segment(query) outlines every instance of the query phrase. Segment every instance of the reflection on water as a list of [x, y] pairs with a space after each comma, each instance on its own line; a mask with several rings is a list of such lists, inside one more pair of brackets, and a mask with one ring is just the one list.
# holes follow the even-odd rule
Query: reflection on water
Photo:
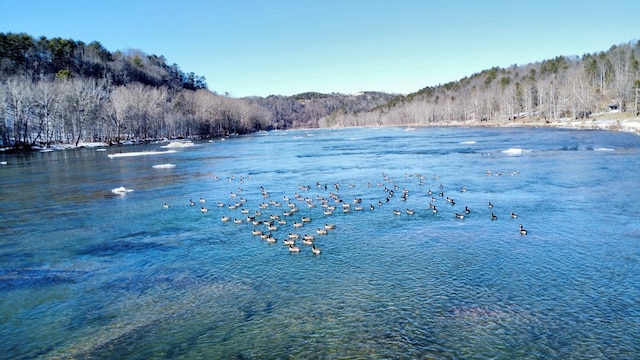
[[[588, 131], [521, 129], [415, 129], [389, 128], [274, 132], [163, 150], [164, 144], [17, 155], [0, 154], [7, 164], [0, 169], [0, 319], [1, 351], [8, 358], [376, 358], [629, 358], [640, 351], [639, 272], [640, 208], [636, 191], [639, 139], [631, 134]], [[316, 256], [301, 238], [309, 234], [322, 253]], [[292, 254], [284, 244], [292, 235], [301, 252]], [[525, 237], [518, 231], [520, 223], [529, 230]], [[108, 156], [131, 152], [146, 156]], [[326, 224], [336, 227], [320, 235]], [[120, 186], [131, 191], [111, 193]]]

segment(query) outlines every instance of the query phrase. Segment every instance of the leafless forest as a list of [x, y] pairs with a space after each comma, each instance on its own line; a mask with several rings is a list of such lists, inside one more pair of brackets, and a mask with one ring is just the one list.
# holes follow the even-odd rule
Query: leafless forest
[[367, 91], [357, 94], [324, 94], [311, 92], [290, 96], [274, 95], [266, 97], [236, 98], [211, 90], [216, 84], [207, 84], [204, 77], [182, 71], [177, 64], [168, 64], [163, 56], [149, 55], [140, 50], [108, 51], [97, 41], [87, 44], [76, 40], [36, 38], [26, 34], [0, 33], [0, 147], [19, 148], [43, 147], [61, 143], [72, 144], [95, 141], [117, 144], [127, 140], [146, 141], [164, 138], [212, 138], [234, 133], [240, 134], [273, 129], [355, 126], [426, 125], [503, 123], [530, 119], [555, 120], [586, 118], [596, 113], [611, 111], [626, 113], [631, 117], [637, 117], [640, 82], [640, 42], [634, 41], [612, 46], [609, 50], [577, 56], [559, 56], [553, 59], [505, 68], [495, 67], [446, 84], [426, 87], [414, 93], [403, 95]]

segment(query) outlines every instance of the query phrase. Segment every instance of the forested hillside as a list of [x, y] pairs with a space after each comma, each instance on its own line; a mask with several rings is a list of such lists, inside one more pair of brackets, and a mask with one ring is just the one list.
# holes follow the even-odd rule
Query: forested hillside
[[384, 105], [371, 111], [327, 116], [320, 121], [320, 126], [365, 126], [408, 125], [503, 124], [511, 122], [525, 123], [532, 120], [565, 121], [588, 118], [594, 114], [601, 114], [605, 112], [621, 112], [637, 118], [640, 86], [640, 42], [633, 41], [628, 43], [612, 46], [609, 50], [578, 56], [559, 56], [555, 58], [525, 65], [513, 65], [507, 68], [495, 67], [449, 83], [426, 87], [414, 93], [396, 97]]
[[325, 94], [309, 92], [292, 96], [271, 95], [267, 97], [233, 98], [211, 91], [204, 77], [182, 71], [177, 64], [168, 64], [164, 56], [148, 55], [141, 50], [128, 49], [111, 52], [96, 41], [86, 44], [81, 41], [45, 37], [35, 38], [26, 34], [0, 33], [0, 148], [28, 148], [62, 143], [73, 144], [96, 141], [117, 144], [127, 140], [146, 141], [164, 138], [206, 138], [276, 129], [351, 126], [478, 124], [501, 124], [508, 121], [547, 120], [585, 118], [594, 113], [614, 110], [637, 115], [640, 80], [640, 43], [632, 42], [611, 47], [608, 51], [579, 56], [562, 56], [536, 63], [489, 69], [443, 85], [430, 86], [409, 95], [400, 95], [364, 91], [358, 94]]
[[307, 93], [296, 96], [271, 96], [267, 98], [234, 99], [209, 90], [204, 77], [182, 71], [177, 64], [169, 65], [163, 56], [149, 55], [140, 50], [109, 51], [96, 41], [89, 43], [67, 39], [41, 37], [36, 39], [27, 34], [0, 33], [0, 147], [27, 148], [62, 143], [78, 144], [83, 141], [98, 141], [117, 143], [127, 140], [143, 141], [164, 138], [196, 137], [207, 138], [265, 130], [301, 127], [317, 127], [319, 119], [333, 112], [353, 113], [370, 109], [387, 102], [392, 96], [387, 94], [367, 93], [357, 96], [352, 95]]

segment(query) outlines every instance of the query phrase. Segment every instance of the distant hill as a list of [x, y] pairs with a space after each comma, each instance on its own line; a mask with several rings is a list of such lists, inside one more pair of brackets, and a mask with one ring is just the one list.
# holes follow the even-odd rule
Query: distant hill
[[12, 76], [20, 75], [35, 81], [43, 78], [62, 77], [72, 77], [99, 78], [108, 80], [112, 85], [120, 85], [136, 82], [155, 87], [166, 86], [170, 88], [203, 89], [207, 87], [206, 79], [193, 73], [185, 73], [181, 71], [177, 64], [167, 64], [164, 56], [147, 55], [140, 50], [131, 50], [110, 52], [97, 41], [87, 44], [81, 41], [56, 37], [50, 39], [42, 36], [37, 39], [28, 34], [0, 33], [0, 77], [5, 79]]
[[493, 67], [449, 83], [426, 87], [410, 94], [396, 96], [386, 103], [371, 110], [355, 114], [347, 113], [325, 117], [319, 122], [320, 126], [444, 125], [524, 123], [528, 121], [565, 121], [588, 118], [593, 115], [611, 112], [626, 113], [637, 118], [640, 89], [640, 42], [634, 41], [612, 46], [609, 50], [576, 56], [558, 56], [554, 58], [524, 65], [513, 65], [507, 68]]

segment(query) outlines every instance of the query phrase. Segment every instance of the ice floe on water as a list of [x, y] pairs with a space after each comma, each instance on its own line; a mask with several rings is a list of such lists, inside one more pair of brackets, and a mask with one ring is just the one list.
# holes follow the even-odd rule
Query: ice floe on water
[[520, 148], [510, 148], [502, 151], [501, 152], [507, 155], [521, 155], [526, 151]]
[[163, 169], [174, 168], [177, 166], [174, 164], [166, 163], [168, 164], [161, 164], [153, 165], [153, 168], [156, 169]]
[[115, 188], [111, 190], [112, 193], [118, 195], [123, 195], [125, 194], [133, 191], [133, 189], [128, 189], [125, 187], [121, 187]]
[[614, 151], [616, 150], [612, 148], [602, 147], [600, 147], [598, 148], [593, 149], [596, 151]]
[[165, 148], [181, 148], [194, 146], [194, 143], [191, 141], [171, 141], [170, 143], [164, 146], [161, 147]]
[[150, 151], [134, 152], [130, 152], [111, 154], [108, 155], [109, 158], [128, 157], [140, 156], [157, 155], [167, 154], [176, 152], [176, 150], [167, 150], [165, 151]]
[[461, 144], [465, 144], [469, 145], [476, 144], [476, 141], [464, 141], [462, 142], [461, 143]]

